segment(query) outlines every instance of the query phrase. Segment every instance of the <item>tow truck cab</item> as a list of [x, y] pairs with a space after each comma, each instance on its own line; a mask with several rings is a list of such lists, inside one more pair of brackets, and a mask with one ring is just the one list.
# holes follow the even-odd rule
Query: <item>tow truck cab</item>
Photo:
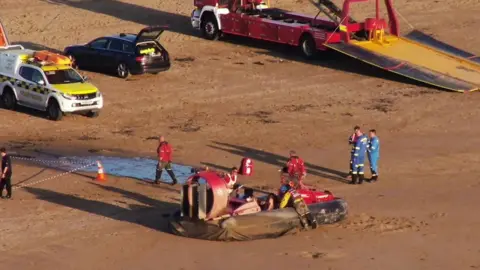
[[[192, 12], [191, 19], [192, 27], [196, 29], [202, 30], [203, 34], [209, 39], [214, 39], [215, 30], [222, 30], [220, 15], [226, 15], [230, 13], [241, 13], [241, 11], [249, 9], [255, 9], [260, 10], [269, 8], [269, 0], [266, 2], [263, 0], [194, 0], [194, 4], [195, 8]], [[208, 25], [208, 21], [215, 21], [214, 25]], [[209, 29], [202, 29], [206, 27]]]
[[103, 106], [103, 97], [96, 87], [90, 83], [73, 68], [68, 58], [63, 56], [46, 51], [35, 51], [29, 50], [17, 45], [0, 48], [0, 94], [5, 108], [14, 110], [17, 105], [28, 107], [42, 111], [46, 111], [49, 118], [53, 120], [60, 120], [64, 114], [81, 112], [86, 113], [90, 117], [96, 117]]
[[235, 35], [298, 47], [300, 51], [307, 59], [314, 58], [317, 50], [326, 50], [324, 43], [328, 40], [336, 43], [340, 38], [339, 33], [334, 33], [336, 25], [334, 22], [322, 20], [314, 16], [303, 15], [275, 8], [270, 8], [269, 1], [257, 0], [194, 0], [196, 7], [191, 16], [192, 27], [201, 30], [202, 34], [206, 39], [213, 40], [217, 40], [221, 34], [226, 34]]

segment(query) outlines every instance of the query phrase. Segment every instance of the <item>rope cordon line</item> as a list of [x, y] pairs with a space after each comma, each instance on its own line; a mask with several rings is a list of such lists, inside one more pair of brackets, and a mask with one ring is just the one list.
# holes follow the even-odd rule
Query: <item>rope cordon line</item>
[[26, 161], [33, 162], [48, 164], [80, 164], [78, 165], [89, 164], [87, 163], [91, 161], [84, 160], [82, 161], [80, 160], [76, 161], [68, 160], [49, 160], [45, 159], [27, 158], [15, 156], [10, 157], [13, 159]]
[[79, 167], [63, 173], [46, 178], [41, 180], [26, 184], [22, 184], [12, 187], [13, 190], [26, 187], [38, 184], [46, 181], [51, 180], [70, 174], [74, 172], [97, 164], [97, 162], [92, 162], [94, 163], [87, 164], [83, 166]]

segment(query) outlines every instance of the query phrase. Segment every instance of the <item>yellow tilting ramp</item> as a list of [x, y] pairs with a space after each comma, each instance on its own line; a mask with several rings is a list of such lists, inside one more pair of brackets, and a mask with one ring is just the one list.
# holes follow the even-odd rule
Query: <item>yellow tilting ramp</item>
[[363, 61], [370, 64], [415, 80], [441, 88], [457, 92], [475, 91], [480, 89], [480, 58], [472, 54], [463, 51], [429, 37], [429, 36], [417, 31], [404, 37], [398, 37], [382, 33], [380, 38], [369, 41], [357, 41], [353, 40], [348, 43], [325, 44], [325, 46]]

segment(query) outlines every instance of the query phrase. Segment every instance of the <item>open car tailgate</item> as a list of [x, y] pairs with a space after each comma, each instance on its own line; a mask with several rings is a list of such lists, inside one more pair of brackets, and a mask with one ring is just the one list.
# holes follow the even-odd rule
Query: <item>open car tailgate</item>
[[152, 26], [144, 28], [137, 34], [137, 37], [134, 43], [138, 43], [146, 41], [153, 41], [157, 40], [164, 31], [168, 29], [168, 26]]

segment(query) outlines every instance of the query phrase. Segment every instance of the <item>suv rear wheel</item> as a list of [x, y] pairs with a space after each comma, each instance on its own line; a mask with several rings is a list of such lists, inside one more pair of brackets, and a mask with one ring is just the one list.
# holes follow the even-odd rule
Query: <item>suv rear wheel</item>
[[2, 101], [4, 108], [10, 110], [14, 110], [17, 104], [17, 100], [11, 89], [7, 88], [5, 88], [2, 97]]
[[121, 62], [117, 66], [116, 72], [118, 77], [122, 78], [123, 79], [128, 78], [130, 74], [128, 67], [126, 64]]

